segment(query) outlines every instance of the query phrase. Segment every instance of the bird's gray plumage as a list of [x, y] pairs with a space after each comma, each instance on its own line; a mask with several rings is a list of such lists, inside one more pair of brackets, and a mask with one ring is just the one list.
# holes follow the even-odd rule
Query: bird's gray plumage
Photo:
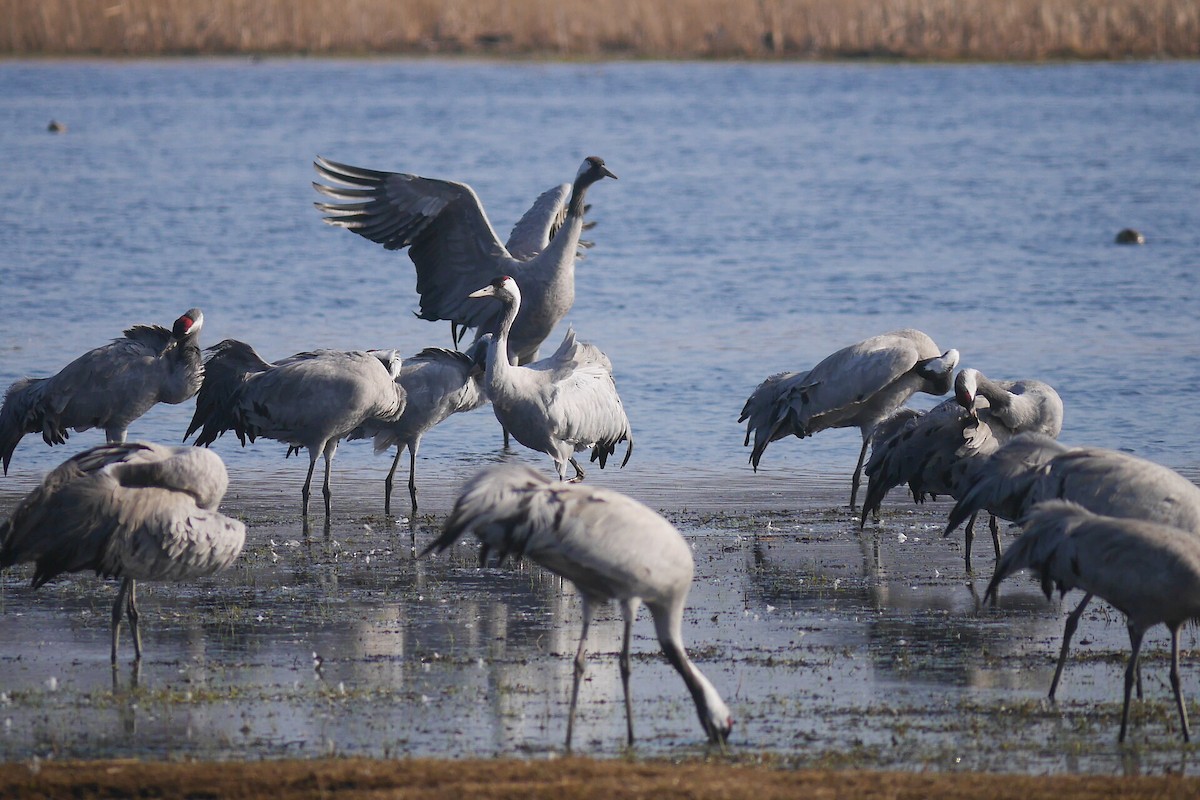
[[522, 284], [527, 302], [512, 329], [509, 354], [522, 365], [536, 359], [538, 348], [574, 303], [574, 267], [584, 223], [585, 193], [590, 185], [606, 177], [617, 177], [595, 156], [585, 159], [573, 183], [564, 209], [559, 186], [543, 194], [512, 232], [513, 250], [501, 243], [475, 192], [466, 184], [411, 175], [358, 168], [318, 157], [313, 164], [323, 179], [352, 188], [313, 183], [317, 191], [340, 202], [317, 202], [316, 207], [327, 215], [323, 221], [352, 231], [393, 250], [407, 247], [417, 272], [416, 290], [421, 297], [420, 318], [430, 320], [449, 319], [454, 327], [475, 328], [477, 335], [497, 332], [503, 309], [494, 302], [470, 298], [471, 292], [498, 276], [512, 275]]
[[904, 329], [869, 338], [837, 351], [806, 372], [779, 373], [766, 379], [748, 398], [737, 421], [747, 422], [746, 445], [754, 438], [750, 461], [756, 471], [768, 443], [792, 434], [800, 439], [830, 428], [859, 427], [863, 442], [852, 479], [851, 505], [854, 509], [861, 471], [873, 429], [917, 391], [940, 396], [949, 390], [960, 355], [953, 349], [942, 352], [928, 335], [914, 329]]
[[112, 443], [91, 448], [71, 458], [47, 474], [41, 485], [29, 493], [0, 527], [0, 569], [24, 562], [35, 562], [34, 589], [62, 573], [92, 570], [103, 576], [123, 579], [113, 610], [112, 659], [115, 663], [122, 611], [129, 617], [137, 659], [141, 658], [134, 584], [137, 580], [174, 581], [209, 575], [228, 567], [240, 555], [246, 531], [242, 523], [216, 511], [229, 483], [225, 467], [218, 455], [195, 447], [171, 447], [142, 443]]
[[1027, 514], [1036, 503], [1052, 499], [1069, 500], [1101, 515], [1145, 519], [1200, 533], [1200, 488], [1174, 470], [1128, 453], [1096, 447], [1069, 447], [1046, 436], [1032, 433], [1016, 437], [983, 461], [970, 477], [969, 484], [951, 512], [946, 530], [950, 532], [974, 512], [986, 509], [1005, 519], [1015, 520]]
[[[966, 490], [970, 476], [982, 459], [1019, 434], [1027, 432], [1054, 437], [1062, 430], [1063, 404], [1057, 392], [1046, 383], [1033, 379], [996, 381], [988, 378], [974, 368], [960, 370], [955, 379], [955, 396], [926, 413], [915, 415], [898, 430], [885, 437], [878, 429], [873, 437], [872, 453], [863, 471], [870, 479], [861, 517], [864, 523], [868, 513], [877, 512], [887, 491], [903, 483], [908, 484], [915, 502], [943, 495], [959, 498]], [[970, 572], [974, 520], [973, 516], [967, 526], [964, 559]], [[998, 529], [993, 516], [991, 530], [996, 557], [1001, 556]]]
[[402, 366], [393, 351], [351, 351], [319, 350], [300, 353], [271, 364], [262, 359], [248, 344], [235, 340], [225, 340], [208, 349], [205, 380], [197, 396], [197, 407], [184, 439], [198, 431], [195, 444], [208, 446], [228, 430], [233, 430], [243, 446], [261, 436], [289, 444], [288, 454], [303, 448], [308, 450], [310, 463], [302, 493], [304, 514], [307, 518], [311, 480], [317, 457], [323, 455], [325, 460], [324, 493], [326, 516], [330, 516], [330, 465], [340, 440], [362, 424], [373, 420], [394, 421], [402, 414], [405, 404], [404, 391], [395, 380]]
[[[1020, 520], [1043, 502], [1060, 499], [1070, 501], [1100, 515], [1150, 521], [1180, 529], [1200, 538], [1200, 487], [1169, 468], [1124, 452], [1092, 447], [1069, 447], [1043, 435], [1030, 433], [1016, 437], [978, 464], [968, 480], [966, 489], [950, 513], [946, 534], [982, 508], [1008, 520]], [[1060, 653], [1049, 692], [1050, 701], [1054, 700], [1071, 642], [1079, 621], [1092, 596], [1088, 593], [1066, 619]]]
[[48, 445], [64, 444], [71, 429], [79, 432], [94, 428], [105, 429], [107, 442], [124, 442], [129, 425], [158, 403], [179, 404], [196, 395], [204, 375], [198, 339], [204, 321], [201, 310], [193, 307], [178, 318], [171, 329], [138, 324], [124, 331], [124, 336], [83, 354], [50, 378], [23, 378], [10, 385], [0, 411], [0, 457], [6, 474], [16, 447], [26, 433], [39, 433]]
[[620, 665], [625, 697], [628, 741], [633, 742], [632, 710], [629, 691], [631, 627], [641, 603], [651, 611], [661, 648], [690, 691], [702, 725], [711, 742], [724, 744], [733, 724], [732, 715], [713, 686], [690, 661], [684, 649], [681, 631], [682, 616], [695, 569], [690, 549], [673, 525], [644, 505], [615, 491], [549, 480], [527, 466], [507, 464], [490, 467], [477, 474], [464, 487], [438, 539], [423, 552], [442, 551], [470, 531], [482, 542], [481, 564], [494, 552], [500, 559], [527, 557], [573, 583], [583, 598], [582, 632], [576, 659], [566, 745], [570, 750], [579, 685], [584, 672], [586, 637], [595, 606], [613, 599], [620, 603], [625, 623]]
[[497, 418], [505, 429], [525, 447], [548, 454], [554, 461], [559, 478], [564, 479], [567, 463], [576, 470], [575, 479], [582, 479], [584, 472], [574, 457], [575, 452], [591, 449], [591, 459], [603, 467], [620, 442], [629, 442], [622, 465], [628, 462], [633, 446], [630, 425], [613, 380], [611, 361], [592, 344], [578, 342], [572, 329], [568, 331], [558, 349], [549, 357], [525, 366], [512, 365], [504, 356], [509, 330], [523, 302], [522, 292], [512, 277], [503, 275], [473, 294], [499, 298], [505, 311], [498, 333], [489, 343], [484, 387]]
[[1050, 500], [1037, 504], [1020, 522], [1025, 532], [1004, 552], [984, 598], [994, 593], [1002, 579], [1026, 567], [1037, 573], [1047, 599], [1056, 587], [1063, 595], [1074, 588], [1098, 596], [1126, 615], [1132, 651], [1125, 674], [1123, 710], [1119, 741], [1125, 740], [1132, 687], [1138, 671], [1140, 648], [1146, 629], [1164, 623], [1172, 634], [1171, 680], [1185, 742], [1191, 738], [1181, 690], [1178, 663], [1180, 629], [1184, 622], [1200, 619], [1200, 539], [1194, 533], [1148, 520], [1100, 516], [1070, 501]]
[[376, 454], [396, 446], [396, 454], [385, 482], [385, 514], [391, 514], [390, 503], [395, 472], [402, 454], [407, 448], [410, 457], [409, 488], [413, 512], [417, 511], [417, 492], [415, 478], [416, 461], [422, 437], [435, 426], [454, 414], [473, 410], [487, 402], [482, 385], [487, 341], [479, 341], [467, 353], [440, 348], [427, 348], [404, 360], [397, 381], [404, 391], [406, 401], [403, 413], [394, 421], [371, 420], [355, 430], [348, 438], [372, 438]]

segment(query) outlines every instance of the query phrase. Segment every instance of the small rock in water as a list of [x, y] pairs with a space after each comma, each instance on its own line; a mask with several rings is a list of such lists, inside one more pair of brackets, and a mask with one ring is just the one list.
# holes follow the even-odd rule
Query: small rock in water
[[67, 132], [67, 126], [64, 124], [52, 119], [47, 126], [47, 131], [53, 133], [63, 133]]
[[1129, 228], [1125, 228], [1118, 232], [1115, 238], [1115, 243], [1119, 244], [1140, 245], [1145, 243], [1145, 237], [1142, 233], [1135, 229]]

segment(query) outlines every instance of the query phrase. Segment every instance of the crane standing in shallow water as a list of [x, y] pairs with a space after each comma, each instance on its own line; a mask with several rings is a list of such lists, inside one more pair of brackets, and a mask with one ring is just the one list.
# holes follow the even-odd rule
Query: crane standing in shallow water
[[408, 484], [413, 514], [417, 511], [416, 460], [423, 435], [453, 414], [473, 410], [487, 402], [482, 386], [483, 364], [487, 346], [487, 340], [480, 340], [466, 353], [440, 348], [426, 348], [414, 356], [404, 359], [397, 381], [404, 391], [406, 400], [404, 411], [398, 419], [388, 422], [377, 420], [365, 423], [350, 434], [349, 439], [372, 438], [376, 454], [395, 445], [396, 454], [385, 482], [385, 514], [389, 515], [395, 472], [405, 448], [409, 451], [410, 468]]
[[754, 437], [754, 446], [749, 460], [756, 471], [767, 444], [791, 434], [801, 439], [828, 428], [859, 427], [863, 442], [852, 478], [850, 506], [854, 511], [863, 463], [875, 428], [917, 391], [941, 396], [949, 391], [959, 356], [958, 350], [940, 351], [929, 335], [914, 329], [903, 329], [867, 339], [832, 353], [807, 372], [786, 372], [770, 376], [754, 390], [746, 402], [737, 422], [748, 422], [744, 446]]
[[[1096, 447], [1070, 447], [1038, 433], [1020, 434], [977, 465], [971, 473], [966, 490], [951, 511], [946, 534], [982, 508], [1011, 521], [1025, 517], [1039, 503], [1055, 499], [1069, 500], [1099, 515], [1150, 521], [1188, 532], [1200, 540], [1200, 488], [1172, 469], [1127, 453]], [[1054, 703], [1069, 647], [1081, 617], [1093, 597], [1087, 593], [1066, 619], [1060, 652], [1048, 697]]]
[[512, 365], [503, 355], [507, 350], [509, 332], [522, 304], [522, 293], [513, 277], [501, 276], [471, 296], [499, 298], [505, 311], [498, 332], [488, 345], [485, 390], [499, 422], [519, 443], [553, 458], [559, 479], [563, 481], [568, 462], [575, 470], [574, 480], [581, 480], [585, 473], [574, 457], [575, 452], [591, 448], [591, 461], [597, 461], [602, 470], [620, 442], [629, 441], [621, 467], [627, 463], [633, 447], [630, 425], [613, 380], [611, 362], [599, 349], [590, 344], [577, 342], [573, 330], [569, 330], [556, 352], [549, 357], [527, 366]]
[[11, 517], [0, 525], [0, 570], [17, 563], [37, 562], [32, 584], [35, 589], [64, 572], [94, 570], [98, 574], [122, 579], [112, 610], [111, 661], [116, 664], [121, 615], [128, 618], [137, 662], [142, 655], [134, 581], [175, 581], [210, 575], [231, 566], [243, 549], [245, 525], [216, 511], [229, 483], [224, 464], [216, 454], [196, 447], [168, 447], [152, 444], [104, 444], [79, 453], [48, 473], [44, 480], [18, 504]]
[[576, 586], [582, 598], [582, 632], [574, 663], [574, 674], [565, 746], [570, 751], [580, 682], [585, 670], [585, 645], [594, 608], [610, 599], [619, 601], [624, 619], [624, 636], [620, 659], [629, 745], [634, 741], [630, 687], [630, 647], [632, 626], [641, 603], [651, 611], [662, 652], [685, 681], [708, 739], [723, 746], [733, 726], [732, 715], [714, 687], [688, 658], [682, 642], [682, 615], [694, 572], [693, 556], [685, 540], [671, 524], [649, 508], [615, 491], [552, 481], [523, 465], [497, 465], [481, 471], [465, 485], [440, 536], [421, 555], [444, 550], [470, 531], [481, 541], [480, 564], [495, 550], [499, 559], [528, 557]]
[[129, 425], [158, 403], [181, 404], [196, 394], [203, 378], [203, 366], [198, 341], [204, 318], [199, 308], [191, 308], [178, 318], [170, 330], [160, 326], [136, 325], [124, 331], [124, 337], [83, 354], [50, 378], [23, 378], [10, 385], [0, 411], [0, 457], [6, 474], [16, 447], [26, 433], [40, 433], [48, 445], [64, 444], [71, 428], [79, 432], [95, 427], [105, 429], [107, 442], [124, 442]]
[[404, 391], [395, 380], [402, 366], [394, 351], [348, 351], [320, 350], [300, 353], [272, 364], [265, 361], [246, 343], [228, 338], [210, 348], [204, 381], [197, 397], [196, 410], [183, 439], [199, 431], [194, 444], [208, 446], [228, 430], [233, 430], [243, 446], [261, 436], [288, 443], [288, 456], [306, 447], [310, 461], [302, 493], [303, 515], [307, 520], [312, 476], [317, 458], [323, 454], [325, 461], [323, 491], [327, 521], [331, 513], [330, 466], [340, 440], [358, 427], [371, 420], [393, 421], [399, 418], [405, 407]]
[[[876, 430], [871, 456], [864, 469], [870, 481], [860, 520], [860, 528], [872, 510], [877, 514], [885, 494], [893, 487], [907, 482], [917, 503], [927, 496], [948, 495], [957, 498], [964, 494], [972, 471], [979, 468], [985, 457], [1016, 436], [1027, 431], [1055, 438], [1062, 429], [1063, 404], [1057, 392], [1050, 385], [1035, 379], [993, 381], [974, 368], [966, 368], [956, 375], [954, 397], [925, 413], [914, 413], [890, 436]], [[968, 573], [972, 572], [971, 557], [975, 516], [970, 517], [965, 533], [964, 557]], [[990, 526], [997, 561], [1001, 553], [998, 524], [993, 514]]]
[[1200, 537], [1173, 527], [1143, 520], [1100, 516], [1066, 500], [1051, 500], [1036, 505], [1020, 522], [1025, 533], [1004, 552], [985, 594], [985, 602], [1003, 579], [1025, 567], [1037, 573], [1048, 600], [1055, 588], [1064, 594], [1075, 587], [1105, 600], [1126, 616], [1132, 651], [1124, 676], [1124, 699], [1119, 741], [1125, 741], [1132, 689], [1139, 666], [1140, 647], [1146, 630], [1161, 622], [1171, 631], [1171, 664], [1169, 676], [1179, 714], [1184, 742], [1191, 738], [1178, 670], [1180, 629], [1186, 621], [1200, 619]]

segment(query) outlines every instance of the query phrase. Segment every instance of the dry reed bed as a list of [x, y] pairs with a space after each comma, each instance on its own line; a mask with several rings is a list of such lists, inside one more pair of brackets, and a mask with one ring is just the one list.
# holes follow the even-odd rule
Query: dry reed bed
[[1158, 58], [1200, 58], [1200, 0], [206, 0], [0, 0], [0, 54], [133, 56], [195, 54], [462, 54], [572, 58], [602, 57], [819, 59], [867, 56], [943, 60], [1002, 60]]

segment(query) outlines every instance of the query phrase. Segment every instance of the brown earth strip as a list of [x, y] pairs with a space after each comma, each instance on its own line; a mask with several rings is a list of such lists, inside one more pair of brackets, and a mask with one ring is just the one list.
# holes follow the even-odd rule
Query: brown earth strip
[[648, 797], [656, 800], [716, 798], [854, 798], [858, 800], [945, 797], [1027, 800], [1089, 798], [1194, 798], [1200, 795], [1200, 779], [1193, 777], [1030, 776], [965, 773], [902, 773], [843, 771], [790, 771], [766, 767], [697, 762], [682, 763], [606, 761], [572, 758], [548, 761], [484, 760], [413, 760], [385, 761], [365, 759], [223, 763], [155, 763], [130, 760], [0, 765], [0, 797], [41, 798], [206, 797], [295, 799], [336, 797], [345, 798], [554, 798]]

